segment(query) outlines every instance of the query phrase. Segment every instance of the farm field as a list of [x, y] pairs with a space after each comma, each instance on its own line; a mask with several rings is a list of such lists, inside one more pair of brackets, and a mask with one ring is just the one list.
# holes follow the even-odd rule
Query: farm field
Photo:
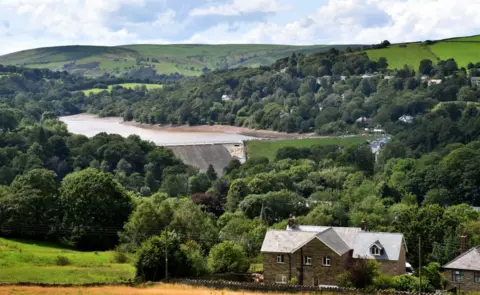
[[421, 60], [425, 59], [429, 59], [435, 62], [436, 57], [427, 47], [423, 46], [419, 43], [413, 43], [405, 45], [408, 47], [401, 47], [397, 44], [392, 45], [388, 48], [367, 50], [366, 52], [370, 60], [377, 60], [381, 57], [386, 57], [390, 69], [401, 68], [405, 65], [409, 65], [415, 69], [417, 69], [419, 64]]
[[33, 68], [46, 68], [54, 70], [61, 70], [66, 69], [72, 72], [79, 71], [88, 76], [97, 76], [107, 73], [119, 75], [144, 66], [154, 67], [158, 74], [169, 74], [178, 73], [189, 76], [198, 76], [202, 74], [204, 69], [230, 68], [242, 66], [251, 66], [270, 65], [278, 59], [288, 56], [295, 52], [310, 54], [315, 52], [326, 51], [331, 48], [345, 49], [348, 45], [318, 45], [304, 46], [251, 44], [213, 45], [180, 44], [176, 45], [130, 45], [113, 47], [101, 46], [64, 46], [34, 49], [22, 51], [0, 56], [0, 64], [7, 65], [21, 65]]
[[[38, 283], [54, 283], [63, 284], [70, 283], [79, 284], [84, 283], [123, 282], [133, 278], [135, 273], [135, 267], [129, 263], [116, 263], [115, 252], [111, 251], [103, 252], [81, 252], [63, 248], [55, 244], [0, 238], [0, 283], [17, 283], [21, 282]], [[127, 257], [127, 261], [132, 259], [132, 257]], [[0, 294], [4, 294], [1, 290]]]
[[85, 95], [94, 94], [107, 90], [110, 92], [113, 88], [115, 86], [120, 86], [124, 88], [128, 88], [133, 89], [136, 87], [139, 87], [145, 85], [148, 90], [154, 89], [158, 89], [163, 87], [163, 85], [157, 84], [151, 84], [133, 83], [122, 83], [124, 84], [109, 85], [107, 89], [94, 88], [85, 90], [81, 90]]
[[480, 62], [480, 36], [472, 36], [470, 37], [465, 37], [442, 40], [430, 45], [419, 43], [407, 43], [405, 47], [400, 47], [399, 44], [393, 44], [388, 48], [367, 50], [366, 52], [371, 60], [377, 60], [381, 57], [387, 58], [390, 69], [401, 68], [406, 64], [414, 69], [418, 69], [419, 64], [422, 59], [429, 59], [436, 63], [439, 59], [444, 60], [451, 58], [455, 59], [459, 67], [466, 67], [469, 62]]
[[373, 137], [361, 136], [353, 136], [349, 137], [331, 137], [315, 138], [299, 139], [277, 140], [267, 140], [263, 141], [259, 140], [247, 141], [247, 155], [249, 158], [256, 157], [266, 157], [270, 160], [274, 159], [277, 151], [281, 148], [289, 146], [300, 148], [310, 147], [314, 145], [331, 145], [350, 146], [359, 143], [363, 142], [372, 138]]
[[[36, 287], [8, 286], [0, 287], [0, 295], [39, 295], [108, 295], [145, 295], [149, 294], [164, 295], [240, 295], [263, 295], [267, 294], [272, 295], [279, 295], [282, 293], [267, 293], [240, 291], [220, 290], [188, 286], [182, 285], [162, 284], [158, 284], [150, 287], [137, 287], [115, 286], [93, 287]], [[325, 295], [332, 295], [336, 293], [322, 292]]]

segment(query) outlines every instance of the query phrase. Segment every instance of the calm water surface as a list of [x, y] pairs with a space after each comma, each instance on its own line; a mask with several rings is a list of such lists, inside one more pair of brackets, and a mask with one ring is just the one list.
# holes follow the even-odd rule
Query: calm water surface
[[206, 133], [193, 131], [191, 132], [169, 131], [156, 129], [151, 129], [122, 124], [123, 119], [117, 117], [101, 118], [88, 114], [77, 115], [60, 117], [60, 120], [67, 124], [69, 131], [73, 133], [80, 134], [90, 137], [102, 132], [120, 135], [126, 137], [133, 134], [139, 135], [142, 139], [152, 141], [158, 145], [170, 145], [193, 144], [216, 143], [232, 143], [253, 138], [237, 134], [204, 132]]

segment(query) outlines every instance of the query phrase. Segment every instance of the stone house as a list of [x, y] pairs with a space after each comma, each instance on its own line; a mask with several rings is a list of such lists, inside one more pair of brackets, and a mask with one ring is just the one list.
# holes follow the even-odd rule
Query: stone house
[[462, 254], [443, 266], [445, 278], [448, 280], [448, 288], [456, 288], [462, 291], [480, 291], [480, 246], [478, 246], [466, 251], [466, 235], [462, 235], [461, 240], [461, 250]]
[[472, 87], [473, 86], [480, 87], [480, 77], [471, 77], [470, 81], [471, 80]]
[[264, 281], [268, 283], [280, 283], [286, 284], [292, 280], [301, 285], [339, 285], [338, 276], [344, 273], [352, 261], [359, 258], [374, 259], [378, 261], [380, 272], [392, 276], [406, 274], [406, 247], [403, 234], [394, 233], [371, 232], [355, 227], [301, 226], [294, 226], [290, 220], [286, 230], [271, 230], [267, 231], [261, 250], [263, 255]]

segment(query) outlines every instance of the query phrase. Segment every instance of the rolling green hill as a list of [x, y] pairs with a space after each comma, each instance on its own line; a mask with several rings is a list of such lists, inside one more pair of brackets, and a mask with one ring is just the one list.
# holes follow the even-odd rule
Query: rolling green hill
[[469, 62], [480, 62], [480, 35], [478, 36], [464, 37], [441, 40], [428, 44], [425, 42], [421, 42], [401, 44], [394, 44], [387, 48], [381, 49], [372, 49], [366, 51], [370, 59], [377, 60], [381, 57], [386, 57], [389, 64], [389, 69], [402, 68], [405, 64], [417, 70], [419, 64], [422, 59], [429, 59], [435, 62], [439, 60], [445, 60], [449, 58], [454, 58], [459, 67], [466, 67]]
[[[71, 72], [76, 72], [90, 76], [98, 76], [104, 73], [110, 73], [118, 75], [143, 66], [155, 68], [158, 74], [169, 74], [177, 72], [185, 75], [196, 76], [201, 74], [204, 69], [213, 69], [229, 67], [270, 65], [278, 59], [290, 55], [294, 52], [311, 53], [325, 51], [333, 47], [325, 45], [303, 46], [277, 45], [256, 45], [252, 44], [244, 45], [131, 45], [115, 47], [97, 46], [67, 46], [33, 49], [0, 56], [0, 64], [7, 65], [22, 65], [32, 68], [46, 68], [54, 70], [67, 70]], [[341, 45], [334, 48], [345, 49], [347, 45]]]
[[[178, 73], [189, 76], [198, 76], [205, 70], [211, 70], [221, 68], [233, 68], [242, 66], [255, 67], [266, 65], [270, 65], [279, 59], [290, 55], [294, 52], [309, 54], [316, 52], [322, 52], [334, 47], [340, 50], [344, 49], [349, 45], [321, 45], [303, 46], [248, 44], [216, 45], [178, 44], [176, 45], [128, 45], [115, 47], [99, 46], [66, 46], [43, 48], [22, 51], [0, 56], [0, 64], [7, 65], [21, 65], [31, 68], [46, 68], [54, 70], [64, 70], [89, 76], [99, 76], [105, 73], [120, 75], [142, 67], [150, 67], [155, 69], [158, 74], [167, 74]], [[390, 69], [401, 68], [405, 65], [417, 69], [421, 59], [430, 59], [434, 61], [442, 59], [454, 58], [460, 67], [465, 66], [470, 62], [480, 61], [480, 34], [479, 36], [463, 37], [441, 40], [427, 43], [419, 42], [400, 44], [392, 44], [389, 48], [377, 49], [370, 49], [365, 51], [371, 60], [377, 60], [381, 57], [387, 57]], [[359, 47], [359, 45], [350, 45], [350, 47]]]

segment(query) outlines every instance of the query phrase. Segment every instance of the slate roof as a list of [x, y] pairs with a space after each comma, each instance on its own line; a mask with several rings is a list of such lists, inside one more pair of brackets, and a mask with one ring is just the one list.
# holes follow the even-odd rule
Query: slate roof
[[479, 246], [472, 248], [466, 252], [455, 258], [455, 259], [443, 266], [443, 268], [448, 269], [469, 270], [476, 271], [480, 271], [480, 246]]
[[[353, 258], [364, 258], [380, 260], [388, 260], [395, 261], [399, 260], [402, 245], [404, 244], [403, 234], [397, 233], [364, 232], [359, 232], [356, 237], [353, 249]], [[375, 256], [371, 254], [370, 247], [374, 244], [380, 244], [383, 250], [381, 256]]]
[[[271, 230], [267, 231], [261, 250], [261, 252], [274, 253], [293, 253], [314, 239], [318, 239], [338, 254], [342, 255], [353, 249], [353, 258], [364, 257], [371, 259], [384, 260], [399, 260], [401, 247], [404, 243], [403, 234], [395, 233], [389, 233], [367, 232], [355, 227], [339, 227], [317, 226], [298, 226], [285, 230]], [[375, 243], [381, 245], [383, 250], [381, 256], [373, 256], [370, 252], [370, 247]]]
[[344, 254], [350, 250], [350, 248], [343, 240], [333, 228], [330, 228], [318, 234], [317, 233], [317, 238], [334, 251], [339, 255], [343, 255]]
[[302, 246], [310, 241], [316, 236], [317, 232], [303, 232], [297, 231], [275, 230], [269, 230], [266, 234], [264, 241], [262, 245], [261, 252], [286, 253], [292, 253]]

